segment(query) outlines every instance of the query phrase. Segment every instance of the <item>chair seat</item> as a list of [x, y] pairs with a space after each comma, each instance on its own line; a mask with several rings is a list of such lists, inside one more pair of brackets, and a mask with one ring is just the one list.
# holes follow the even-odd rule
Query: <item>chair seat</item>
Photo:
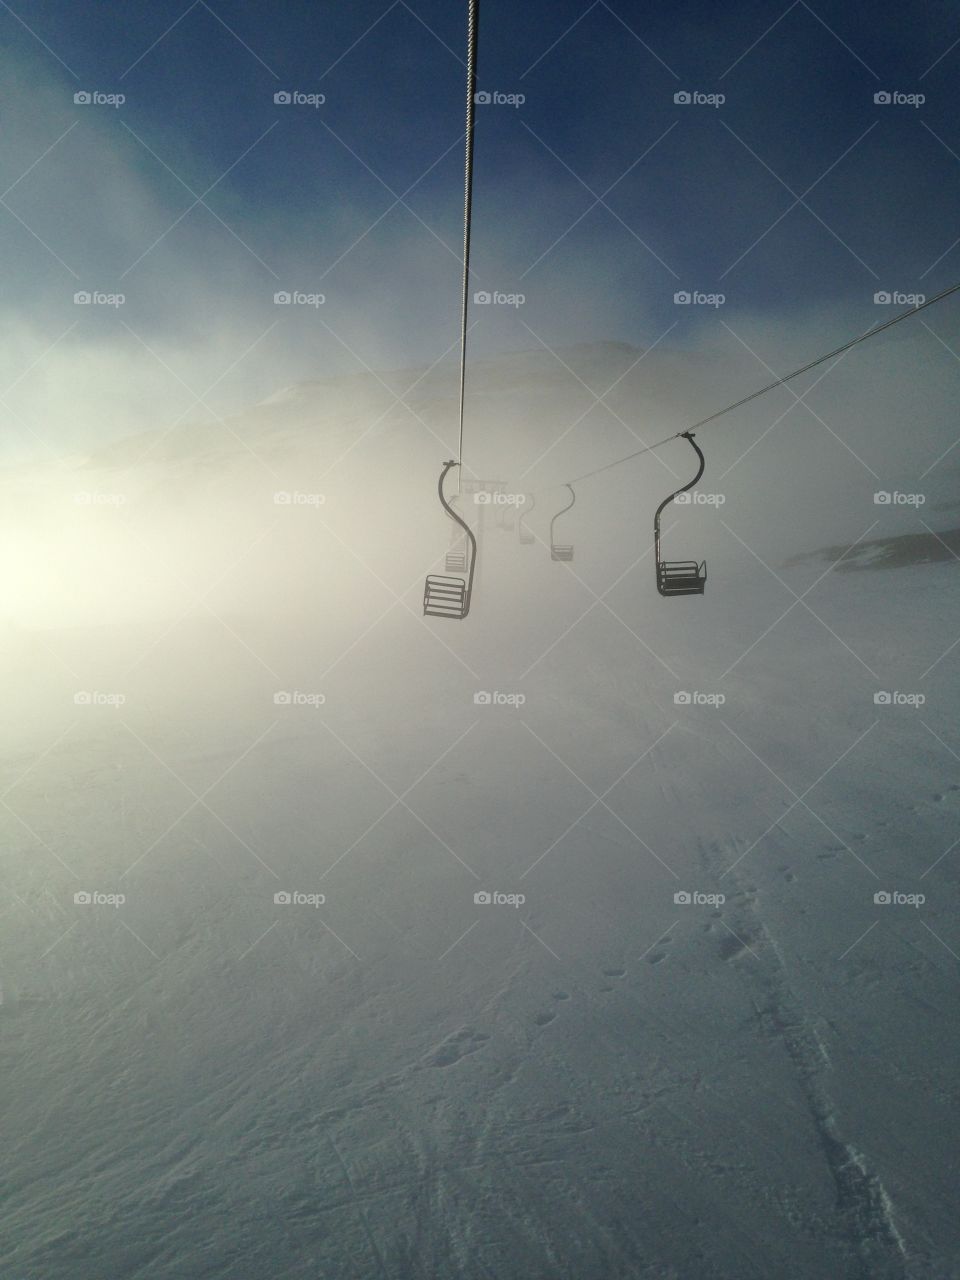
[[440, 575], [430, 575], [426, 579], [423, 603], [423, 611], [424, 615], [446, 618], [462, 619], [466, 614], [468, 604], [465, 579]]
[[693, 561], [659, 562], [657, 566], [657, 584], [659, 593], [665, 596], [703, 594], [706, 580], [706, 564]]
[[465, 571], [466, 567], [466, 551], [447, 551], [445, 558], [445, 569], [449, 572], [458, 572]]
[[551, 547], [551, 559], [554, 561], [560, 561], [569, 562], [574, 560], [574, 549], [573, 545], [565, 544], [553, 544]]

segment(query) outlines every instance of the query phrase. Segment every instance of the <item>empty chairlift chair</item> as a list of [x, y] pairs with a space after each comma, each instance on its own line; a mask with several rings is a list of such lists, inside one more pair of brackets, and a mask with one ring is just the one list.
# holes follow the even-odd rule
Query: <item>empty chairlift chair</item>
[[449, 471], [460, 464], [452, 459], [444, 464], [438, 484], [438, 492], [441, 504], [451, 519], [463, 529], [466, 541], [466, 577], [448, 574], [427, 576], [424, 589], [423, 610], [424, 615], [461, 620], [467, 617], [470, 608], [476, 563], [477, 544], [475, 536], [467, 524], [451, 507], [444, 496], [444, 482]]
[[531, 545], [535, 540], [534, 535], [523, 525], [526, 518], [533, 510], [536, 504], [535, 495], [529, 495], [529, 499], [524, 505], [518, 516], [518, 540], [521, 545]]
[[512, 532], [514, 525], [514, 508], [512, 504], [506, 502], [497, 504], [496, 519], [497, 528], [505, 532]]
[[707, 576], [706, 562], [688, 561], [664, 561], [661, 557], [660, 521], [663, 510], [680, 494], [691, 490], [702, 477], [705, 466], [704, 455], [690, 432], [684, 432], [682, 437], [689, 441], [699, 459], [699, 470], [690, 482], [667, 497], [656, 510], [654, 528], [657, 590], [662, 596], [703, 595]]
[[556, 561], [569, 562], [574, 560], [574, 544], [556, 542], [555, 533], [555, 525], [558, 518], [572, 508], [576, 500], [576, 495], [571, 484], [565, 486], [570, 490], [571, 498], [569, 503], [554, 515], [550, 528], [550, 540], [551, 560]]

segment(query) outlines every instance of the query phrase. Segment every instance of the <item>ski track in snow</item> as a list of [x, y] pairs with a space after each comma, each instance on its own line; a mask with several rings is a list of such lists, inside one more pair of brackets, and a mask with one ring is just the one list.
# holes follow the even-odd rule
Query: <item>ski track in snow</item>
[[[856, 1241], [855, 1269], [848, 1280], [906, 1280], [906, 1246], [894, 1222], [893, 1207], [879, 1178], [870, 1171], [866, 1157], [842, 1136], [840, 1121], [828, 1087], [831, 1060], [813, 1022], [792, 987], [782, 953], [763, 920], [759, 894], [739, 867], [729, 873], [738, 887], [716, 914], [729, 933], [719, 939], [720, 954], [726, 962], [742, 961], [741, 971], [744, 981], [760, 993], [751, 997], [761, 1032], [779, 1041], [794, 1066], [802, 1093], [837, 1191], [836, 1232], [841, 1246]], [[706, 872], [718, 879], [739, 853], [715, 841], [707, 846], [699, 842], [701, 860]]]

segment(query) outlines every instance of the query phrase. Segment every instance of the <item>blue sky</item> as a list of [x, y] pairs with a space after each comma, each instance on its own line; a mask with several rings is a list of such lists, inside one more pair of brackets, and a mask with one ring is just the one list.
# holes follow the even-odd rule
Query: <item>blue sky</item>
[[[77, 321], [74, 291], [123, 292], [123, 308], [90, 308], [57, 349], [109, 378], [89, 353], [153, 352], [196, 392], [257, 341], [257, 353], [217, 386], [236, 405], [297, 377], [436, 360], [456, 338], [461, 204], [465, 4], [366, 0], [348, 5], [237, 3], [76, 4], [60, 1], [0, 8], [9, 73], [1, 111], [4, 139], [0, 250], [4, 266], [5, 379]], [[724, 294], [724, 315], [749, 315], [779, 329], [821, 319], [826, 343], [877, 320], [876, 290], [933, 293], [960, 276], [954, 214], [960, 197], [960, 136], [955, 113], [960, 21], [945, 5], [739, 4], [483, 2], [479, 60], [481, 89], [526, 98], [477, 110], [474, 286], [524, 294], [525, 305], [483, 312], [474, 334], [475, 353], [603, 340], [705, 344], [724, 340], [715, 307], [675, 307], [675, 291]], [[276, 329], [275, 290], [323, 292], [323, 311], [285, 313]], [[274, 104], [280, 90], [325, 95], [322, 107]], [[122, 106], [73, 103], [77, 90], [126, 95]], [[874, 102], [879, 91], [926, 97], [922, 105]], [[721, 104], [674, 102], [680, 91], [725, 97]]]

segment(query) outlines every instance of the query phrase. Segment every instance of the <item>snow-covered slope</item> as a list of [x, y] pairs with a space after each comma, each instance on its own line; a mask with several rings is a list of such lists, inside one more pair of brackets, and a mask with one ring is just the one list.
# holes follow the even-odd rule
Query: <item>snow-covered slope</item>
[[[448, 534], [432, 495], [442, 448], [423, 423], [451, 425], [446, 384], [408, 409], [368, 383], [350, 388], [303, 387], [209, 437], [144, 441], [56, 472], [6, 478], [22, 560], [4, 637], [2, 988], [4, 1274], [19, 1280], [410, 1277], [943, 1280], [960, 1275], [960, 1238], [953, 1209], [956, 1146], [957, 836], [960, 832], [957, 560], [918, 552], [922, 511], [877, 509], [854, 461], [844, 476], [850, 505], [825, 519], [813, 464], [772, 497], [764, 443], [735, 463], [756, 435], [715, 442], [703, 488], [726, 500], [672, 512], [666, 536], [678, 554], [707, 553], [711, 574], [705, 598], [662, 602], [652, 588], [651, 510], [673, 479], [659, 464], [582, 494], [565, 528], [577, 547], [572, 565], [551, 563], [544, 544], [557, 495], [538, 498], [529, 548], [486, 512], [476, 607], [464, 626], [420, 618], [422, 573], [442, 556]], [[506, 364], [473, 389], [475, 412], [500, 421], [525, 386], [543, 414], [486, 466], [519, 493], [537, 487], [525, 469], [580, 411], [537, 357]], [[600, 389], [636, 357], [615, 347], [580, 354], [579, 375]], [[625, 451], [622, 425], [604, 419], [578, 447], [605, 460]], [[827, 566], [877, 519], [866, 540], [897, 542], [894, 558], [853, 552], [850, 571]], [[690, 462], [680, 445], [663, 459], [681, 476]], [[322, 494], [322, 501], [274, 502], [275, 493]]]

